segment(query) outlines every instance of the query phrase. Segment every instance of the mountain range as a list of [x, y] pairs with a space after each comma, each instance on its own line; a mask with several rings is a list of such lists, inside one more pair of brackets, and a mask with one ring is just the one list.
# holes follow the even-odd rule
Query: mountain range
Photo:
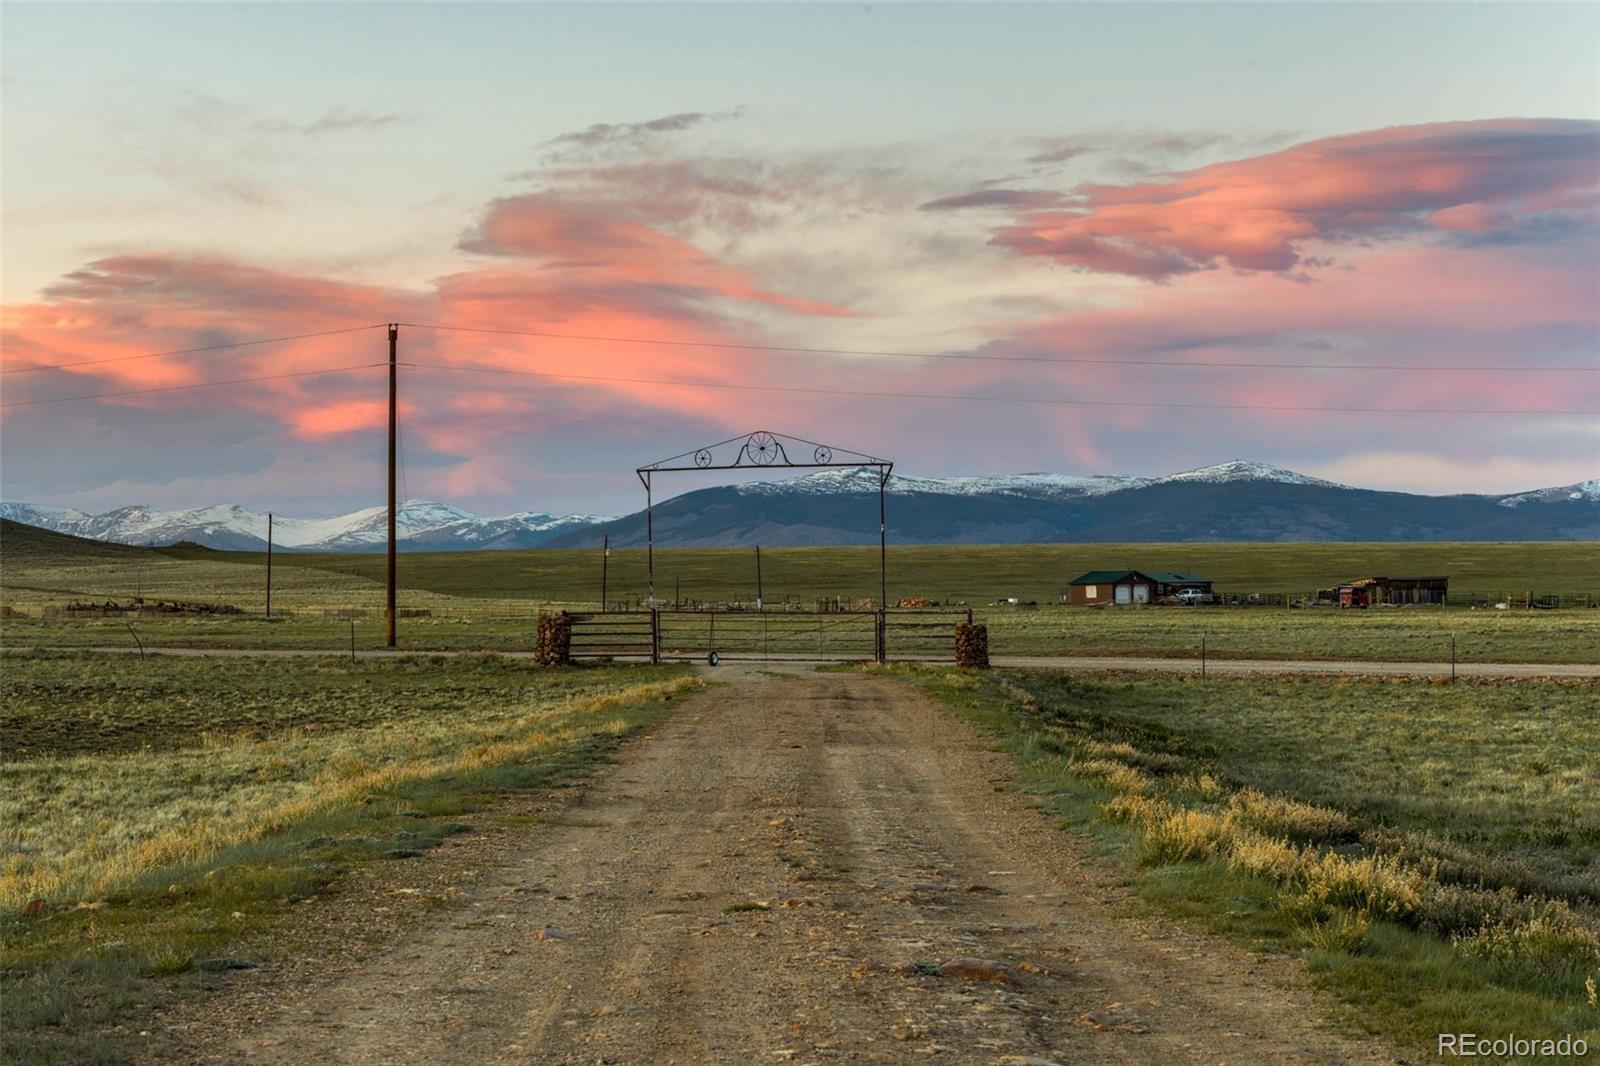
[[[1241, 541], [1600, 540], [1600, 480], [1505, 495], [1463, 494], [1436, 496], [1355, 488], [1260, 463], [1233, 461], [1163, 477], [1087, 476], [1048, 474], [931, 478], [894, 475], [886, 486], [889, 541], [937, 544], [1099, 541]], [[783, 480], [699, 489], [654, 506], [655, 543], [660, 546], [836, 545], [877, 543], [877, 474], [869, 468], [840, 468]], [[606, 535], [615, 547], [645, 543], [644, 512], [618, 518], [526, 512], [485, 518], [442, 503], [407, 501], [399, 514], [400, 548], [408, 551], [598, 546]], [[98, 515], [19, 503], [0, 503], [0, 517], [88, 538], [131, 544], [166, 544], [185, 540], [220, 549], [259, 550], [265, 546], [266, 516], [232, 504], [168, 512], [135, 505]], [[274, 546], [299, 551], [379, 550], [386, 539], [386, 511], [379, 506], [328, 519], [274, 518]]]
[[[264, 550], [267, 544], [268, 516], [236, 505], [220, 505], [184, 510], [161, 510], [135, 505], [95, 515], [72, 510], [0, 501], [0, 518], [87, 538], [127, 544], [166, 546], [183, 540], [222, 550]], [[397, 515], [397, 547], [409, 551], [527, 548], [539, 546], [565, 531], [606, 521], [605, 517], [589, 515], [556, 516], [531, 512], [485, 518], [446, 504], [427, 501], [406, 501]], [[363, 551], [383, 549], [387, 538], [387, 508], [373, 507], [326, 519], [304, 519], [274, 514], [271, 528], [274, 549], [303, 551]]]

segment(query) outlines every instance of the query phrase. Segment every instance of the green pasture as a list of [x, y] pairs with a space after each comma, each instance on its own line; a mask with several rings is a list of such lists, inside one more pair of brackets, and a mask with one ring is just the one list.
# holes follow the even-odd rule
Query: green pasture
[[[890, 596], [968, 605], [989, 628], [995, 655], [1199, 655], [1202, 640], [1211, 656], [1231, 658], [1449, 660], [1452, 634], [1460, 661], [1600, 662], [1600, 609], [1510, 610], [1417, 607], [1347, 611], [1325, 608], [1220, 607], [1116, 609], [1067, 608], [1056, 602], [1066, 581], [1086, 568], [1113, 565], [1193, 569], [1217, 580], [1219, 589], [1304, 593], [1359, 573], [1448, 573], [1454, 589], [1494, 593], [1594, 590], [1600, 604], [1600, 551], [1592, 544], [1060, 545], [890, 548]], [[382, 554], [277, 554], [273, 566], [273, 619], [264, 618], [266, 572], [263, 555], [189, 548], [141, 549], [95, 543], [6, 524], [0, 531], [0, 604], [12, 613], [0, 621], [0, 637], [7, 647], [166, 646], [228, 648], [381, 648], [384, 640], [384, 560]], [[407, 650], [527, 650], [540, 610], [598, 607], [602, 560], [598, 551], [535, 551], [401, 554], [399, 646]], [[875, 597], [877, 555], [868, 548], [763, 550], [763, 593], [768, 609], [812, 608], [825, 597], [849, 603]], [[672, 549], [657, 552], [657, 596], [717, 604], [755, 600], [753, 551]], [[236, 605], [240, 614], [154, 614], [47, 619], [46, 609], [72, 602], [136, 599]], [[621, 550], [609, 559], [608, 592], [613, 605], [646, 597], [643, 551]]]
[[1436, 1032], [1575, 1034], [1600, 1047], [1600, 797], [1600, 727], [1596, 682], [1525, 681], [1438, 685], [1426, 680], [1090, 677], [1043, 671], [973, 674], [901, 668], [962, 716], [990, 731], [1020, 762], [1020, 786], [1127, 873], [1143, 904], [1268, 951], [1301, 954], [1317, 982], [1353, 1006], [1351, 1023], [1429, 1055]]
[[[177, 991], [207, 986], [223, 970], [293, 954], [310, 909], [342, 887], [357, 867], [409, 860], [496, 817], [493, 800], [548, 785], [604, 756], [623, 736], [664, 716], [675, 696], [698, 686], [681, 668], [644, 666], [551, 670], [495, 656], [416, 656], [354, 663], [330, 657], [279, 659], [151, 658], [56, 652], [7, 655], [0, 676], [0, 730], [7, 742], [0, 787], [0, 1061], [72, 1064], [162, 1059], [161, 1045], [135, 1037], [154, 1005]], [[434, 884], [416, 896], [412, 917], [451, 904], [451, 891]]]
[[[1384, 574], [1449, 575], [1453, 591], [1491, 593], [1592, 592], [1600, 603], [1600, 544], [1555, 543], [1182, 544], [1055, 544], [943, 546], [889, 546], [888, 555], [889, 600], [914, 597], [979, 604], [1010, 597], [1042, 603], [1059, 601], [1069, 580], [1092, 569], [1184, 570], [1211, 577], [1221, 591], [1305, 594], [1358, 577]], [[408, 553], [399, 556], [400, 579], [405, 588], [463, 597], [598, 603], [604, 562], [600, 550]], [[808, 604], [827, 597], [878, 598], [878, 553], [875, 547], [763, 548], [762, 590], [768, 603], [793, 598]], [[655, 554], [656, 596], [714, 602], [755, 600], [756, 559], [752, 549], [658, 549]], [[278, 564], [382, 582], [385, 564], [382, 553], [278, 555]], [[614, 549], [609, 560], [608, 595], [613, 600], [648, 595], [646, 552], [640, 549]], [[254, 566], [264, 562], [260, 554], [193, 551], [177, 554]]]

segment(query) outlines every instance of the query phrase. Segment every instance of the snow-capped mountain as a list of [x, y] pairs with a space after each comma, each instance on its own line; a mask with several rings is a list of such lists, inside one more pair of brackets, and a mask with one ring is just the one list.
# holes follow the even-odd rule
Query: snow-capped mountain
[[[1235, 460], [1160, 477], [1035, 473], [941, 477], [933, 478], [893, 474], [886, 491], [897, 495], [933, 494], [963, 496], [1088, 497], [1170, 483], [1268, 482], [1341, 488], [1339, 484], [1263, 463]], [[822, 471], [786, 481], [756, 482], [737, 486], [735, 491], [748, 496], [799, 495], [823, 495], [842, 492], [877, 491], [878, 474], [875, 468], [861, 467]]]
[[[964, 496], [1010, 495], [1025, 496], [1060, 495], [1098, 495], [1149, 483], [1152, 479], [1135, 477], [1063, 475], [1043, 473], [1027, 473], [1014, 475], [988, 475], [930, 478], [893, 474], [885, 489], [896, 495], [933, 494]], [[877, 492], [879, 474], [875, 468], [861, 467], [820, 471], [786, 481], [756, 482], [736, 486], [736, 491], [745, 496], [797, 495], [823, 495], [864, 491]]]
[[[94, 516], [74, 510], [0, 501], [0, 517], [82, 537], [127, 544], [164, 545], [187, 541], [218, 549], [259, 550], [266, 546], [268, 516], [233, 504], [172, 511], [133, 505]], [[610, 520], [602, 516], [582, 514], [558, 516], [532, 511], [497, 517], [482, 517], [444, 503], [415, 500], [404, 503], [397, 516], [398, 545], [404, 550], [433, 550], [534, 547], [566, 531]], [[276, 548], [312, 551], [362, 551], [384, 546], [387, 538], [387, 509], [377, 506], [330, 518], [308, 519], [274, 514], [271, 537]]]
[[[937, 544], [1098, 541], [1248, 541], [1579, 540], [1600, 538], [1600, 494], [1594, 482], [1509, 495], [1422, 495], [1355, 488], [1263, 463], [1236, 460], [1160, 477], [1047, 474], [927, 478], [894, 474], [887, 483], [890, 542]], [[789, 479], [698, 490], [655, 505], [655, 540], [661, 546], [876, 544], [878, 473], [874, 467], [828, 470]], [[644, 519], [638, 514], [552, 537], [551, 547], [590, 546], [608, 534], [613, 546], [644, 543]]]
[[1514, 495], [1502, 497], [1499, 501], [1501, 506], [1514, 508], [1527, 503], [1547, 503], [1565, 501], [1600, 501], [1600, 479], [1593, 479], [1571, 485], [1540, 489]]
[[[1237, 460], [1159, 477], [1035, 473], [995, 476], [917, 477], [894, 474], [887, 483], [889, 536], [891, 542], [937, 544], [1075, 541], [1600, 540], [1600, 480], [1513, 494], [1431, 496], [1355, 488], [1266, 464]], [[878, 473], [874, 467], [827, 469], [798, 477], [695, 490], [655, 505], [655, 543], [660, 546], [876, 544]], [[396, 520], [404, 551], [597, 546], [605, 534], [618, 547], [644, 544], [645, 522], [642, 512], [618, 519], [525, 512], [488, 519], [440, 502], [408, 501]], [[266, 515], [227, 505], [172, 512], [132, 506], [98, 515], [17, 503], [0, 503], [0, 517], [90, 538], [133, 544], [168, 544], [188, 540], [216, 548], [258, 550], [265, 546]], [[369, 508], [324, 520], [274, 516], [274, 545], [305, 551], [378, 550], [386, 543], [386, 510]]]
[[1148, 480], [1148, 484], [1193, 483], [1269, 482], [1283, 484], [1344, 488], [1348, 486], [1267, 464], [1240, 460], [1231, 460], [1222, 463]]

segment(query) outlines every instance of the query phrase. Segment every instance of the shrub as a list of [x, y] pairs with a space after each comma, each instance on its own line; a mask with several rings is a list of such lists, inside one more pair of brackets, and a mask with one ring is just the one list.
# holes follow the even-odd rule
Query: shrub
[[1285, 840], [1269, 837], [1253, 831], [1246, 831], [1239, 833], [1227, 858], [1230, 869], [1256, 876], [1264, 876], [1283, 882], [1289, 882], [1297, 876], [1304, 862], [1302, 850]]
[[1154, 791], [1156, 781], [1136, 768], [1106, 759], [1090, 759], [1079, 761], [1073, 761], [1070, 765], [1071, 770], [1080, 775], [1098, 780], [1117, 792], [1146, 793]]
[[1308, 857], [1299, 875], [1306, 895], [1334, 907], [1344, 907], [1395, 920], [1413, 920], [1420, 914], [1425, 883], [1420, 874], [1382, 857], [1347, 858], [1333, 853], [1323, 853], [1313, 858]]
[[1135, 793], [1120, 793], [1110, 799], [1102, 810], [1109, 820], [1134, 823], [1148, 823], [1167, 816], [1174, 809], [1166, 801], [1156, 797]]
[[1573, 921], [1570, 916], [1553, 911], [1522, 923], [1500, 923], [1485, 927], [1470, 935], [1458, 935], [1451, 938], [1452, 947], [1464, 955], [1490, 963], [1500, 977], [1542, 980], [1569, 987], [1577, 986], [1600, 962], [1600, 934]]
[[1336, 953], [1357, 954], [1366, 946], [1371, 924], [1371, 918], [1365, 913], [1341, 912], [1329, 919], [1298, 927], [1298, 931], [1308, 946], [1314, 949]]
[[1344, 841], [1353, 837], [1355, 830], [1353, 821], [1340, 811], [1279, 796], [1269, 796], [1252, 787], [1234, 793], [1229, 799], [1229, 806], [1241, 823], [1268, 833], [1280, 833], [1294, 839], [1312, 843]]
[[1228, 815], [1190, 809], [1176, 809], [1147, 822], [1142, 841], [1141, 860], [1150, 864], [1208, 860], [1227, 853], [1232, 839], [1234, 825]]

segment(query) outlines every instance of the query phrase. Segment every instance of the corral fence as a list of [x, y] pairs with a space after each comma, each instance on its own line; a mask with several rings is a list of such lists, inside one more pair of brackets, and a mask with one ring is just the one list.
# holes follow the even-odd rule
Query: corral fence
[[[1419, 608], [1444, 606], [1515, 610], [1542, 609], [1600, 608], [1600, 591], [1540, 591], [1536, 589], [1516, 591], [1448, 591], [1443, 603], [1385, 603], [1373, 605], [1381, 608], [1396, 607]], [[1313, 593], [1217, 591], [1197, 606], [1222, 607], [1338, 607], [1337, 600]], [[996, 607], [1010, 606], [1014, 609], [1036, 609], [1040, 604], [1030, 602], [1018, 604], [995, 604]], [[1164, 599], [1150, 604], [1134, 605], [1141, 607], [1176, 606], [1175, 600]], [[1109, 608], [1109, 604], [1093, 605], [1094, 609]], [[1126, 609], [1129, 605], [1117, 605], [1116, 609]]]
[[956, 625], [972, 621], [970, 610], [808, 611], [737, 611], [656, 608], [649, 610], [570, 613], [571, 631], [570, 657], [575, 660], [614, 659], [646, 659], [652, 662], [706, 660], [714, 652], [719, 660], [878, 661], [953, 661], [956, 656]]
[[1449, 605], [1485, 608], [1522, 609], [1600, 608], [1600, 592], [1553, 592], [1533, 590], [1505, 592], [1462, 591], [1449, 593], [1447, 599]]

